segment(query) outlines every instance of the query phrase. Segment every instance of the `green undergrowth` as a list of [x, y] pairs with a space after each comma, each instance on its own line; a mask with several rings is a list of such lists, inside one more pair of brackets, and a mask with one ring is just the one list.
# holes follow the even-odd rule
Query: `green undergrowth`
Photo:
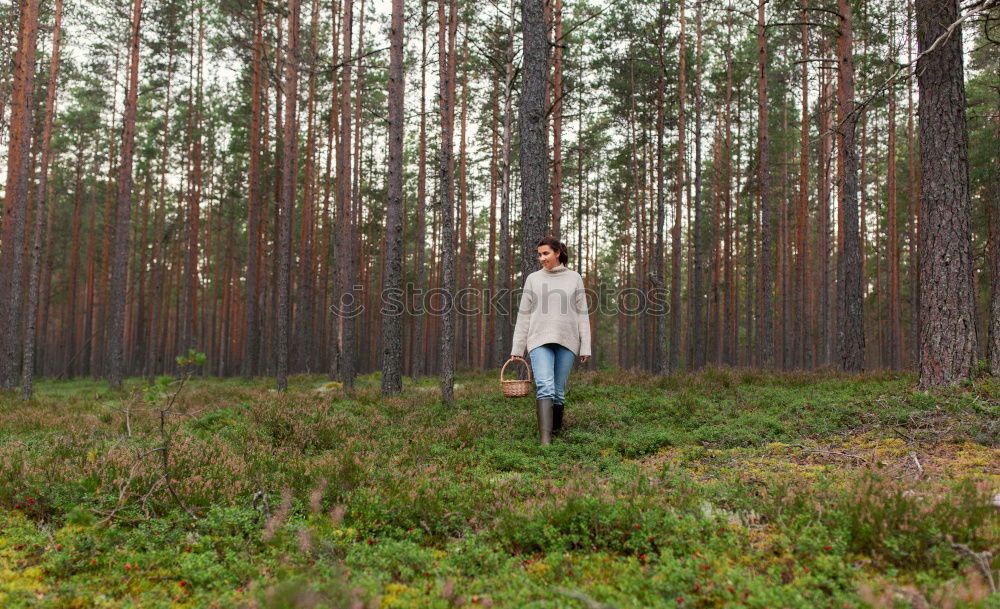
[[[40, 381], [32, 402], [0, 396], [0, 607], [621, 607], [919, 607], [1000, 607], [1000, 595], [991, 594], [980, 556], [999, 580], [1000, 511], [990, 503], [1000, 489], [1000, 381], [986, 377], [956, 388], [926, 393], [916, 390], [911, 376], [890, 374], [787, 373], [710, 369], [697, 374], [661, 377], [610, 371], [574, 373], [568, 395], [564, 431], [549, 448], [537, 444], [532, 400], [502, 398], [494, 374], [459, 374], [454, 408], [441, 404], [436, 379], [407, 380], [402, 395], [383, 399], [378, 374], [360, 378], [351, 397], [319, 376], [293, 376], [287, 394], [276, 393], [268, 380], [193, 378], [159, 424], [176, 384], [149, 389], [137, 378], [116, 394], [95, 380]], [[164, 433], [169, 436], [168, 469], [163, 469]]]

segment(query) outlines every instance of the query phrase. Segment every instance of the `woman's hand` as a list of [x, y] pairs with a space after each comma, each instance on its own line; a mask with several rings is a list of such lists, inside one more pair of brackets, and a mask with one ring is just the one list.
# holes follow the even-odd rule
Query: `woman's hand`
[[580, 358], [580, 362], [581, 364], [585, 363], [589, 360], [590, 356], [588, 355], [581, 355]]

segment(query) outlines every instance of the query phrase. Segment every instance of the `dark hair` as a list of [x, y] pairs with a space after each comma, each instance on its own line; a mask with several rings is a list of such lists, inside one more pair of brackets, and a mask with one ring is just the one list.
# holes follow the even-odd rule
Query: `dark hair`
[[536, 247], [549, 246], [554, 251], [559, 251], [558, 258], [559, 262], [564, 265], [568, 262], [568, 251], [566, 245], [554, 237], [552, 236], [546, 236], [537, 242]]

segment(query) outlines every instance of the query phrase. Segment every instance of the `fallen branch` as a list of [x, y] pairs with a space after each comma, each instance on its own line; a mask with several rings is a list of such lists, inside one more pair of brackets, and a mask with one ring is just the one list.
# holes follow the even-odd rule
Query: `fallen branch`
[[921, 477], [924, 475], [924, 470], [919, 461], [915, 453], [911, 452], [909, 456], [911, 457], [917, 468]]
[[997, 592], [997, 585], [991, 568], [992, 554], [989, 550], [981, 552], [975, 552], [965, 544], [950, 542], [951, 547], [958, 552], [972, 558], [974, 562], [989, 585], [991, 593], [992, 594]]
[[799, 444], [791, 444], [790, 446], [801, 448], [805, 452], [825, 454], [833, 455], [857, 460], [869, 464], [872, 462], [863, 457], [849, 453], [845, 453], [820, 449], [811, 449]]

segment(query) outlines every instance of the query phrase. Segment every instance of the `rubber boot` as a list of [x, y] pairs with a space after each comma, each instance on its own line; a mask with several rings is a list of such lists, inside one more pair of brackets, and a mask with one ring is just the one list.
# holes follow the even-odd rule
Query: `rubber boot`
[[553, 417], [552, 432], [554, 436], [561, 432], [564, 408], [564, 404], [553, 404]]
[[536, 399], [536, 406], [537, 420], [540, 438], [540, 444], [544, 446], [551, 444], [551, 437], [553, 421], [553, 411], [551, 398]]

